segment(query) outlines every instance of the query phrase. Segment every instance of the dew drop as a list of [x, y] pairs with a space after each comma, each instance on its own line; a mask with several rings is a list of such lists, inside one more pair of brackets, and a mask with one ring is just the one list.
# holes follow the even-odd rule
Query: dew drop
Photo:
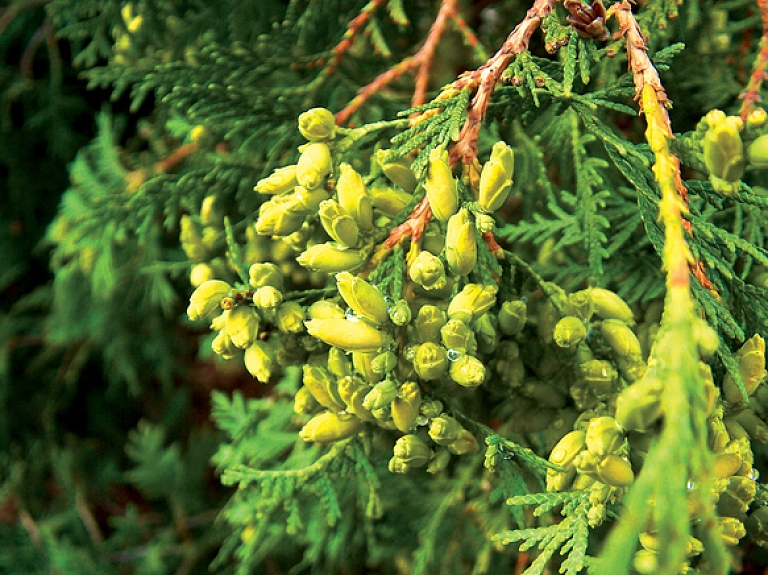
[[429, 418], [423, 415], [419, 415], [416, 420], [416, 422], [415, 422], [417, 426], [426, 426], [429, 422]]
[[464, 353], [458, 350], [451, 348], [452, 349], [448, 349], [446, 354], [449, 361], [454, 362], [460, 359], [464, 354]]
[[687, 490], [692, 491], [696, 486], [695, 482], [692, 480], [688, 480], [688, 483], [687, 481], [686, 486]]
[[528, 302], [528, 298], [527, 296], [522, 296], [520, 299], [523, 303], [527, 303]]
[[353, 308], [347, 308], [345, 312], [345, 319], [349, 321], [355, 322], [359, 322], [359, 318], [352, 309]]
[[758, 480], [760, 475], [759, 472], [756, 468], [752, 468], [748, 476], [750, 480], [756, 481]]

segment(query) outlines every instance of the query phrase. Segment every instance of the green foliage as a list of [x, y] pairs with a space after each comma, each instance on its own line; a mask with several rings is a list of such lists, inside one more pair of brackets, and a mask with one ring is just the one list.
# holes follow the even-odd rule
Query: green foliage
[[[768, 127], [758, 111], [738, 130], [741, 148], [713, 151], [711, 110], [759, 105], [759, 92], [739, 99], [761, 57], [761, 17], [754, 3], [653, 0], [631, 7], [672, 105], [670, 150], [680, 159], [693, 309], [683, 309], [669, 267], [670, 236], [660, 215], [659, 140], [643, 134], [652, 115], [637, 117], [638, 60], [628, 62], [614, 2], [608, 22], [583, 23], [599, 5], [556, 4], [541, 20], [518, 0], [473, 3], [405, 0], [135, 0], [9, 2], [0, 16], [0, 493], [0, 570], [4, 573], [375, 573], [480, 575], [486, 573], [725, 574], [737, 543], [768, 539], [760, 518], [767, 496], [755, 477], [766, 472], [768, 411], [762, 342], [768, 335], [768, 182], [759, 144]], [[711, 158], [720, 152], [744, 166], [736, 192], [721, 192]], [[430, 101], [410, 106], [415, 87], [402, 62], [434, 49], [413, 73]], [[273, 174], [279, 194], [256, 193], [253, 185]], [[350, 112], [348, 127], [330, 120]], [[492, 66], [509, 56], [506, 71]]]

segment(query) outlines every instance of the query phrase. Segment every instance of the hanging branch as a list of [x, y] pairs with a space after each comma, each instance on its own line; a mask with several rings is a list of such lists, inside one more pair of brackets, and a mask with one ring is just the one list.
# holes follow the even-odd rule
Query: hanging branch
[[696, 318], [690, 286], [689, 264], [694, 261], [685, 240], [683, 215], [688, 209], [677, 158], [670, 152], [669, 142], [673, 135], [666, 107], [669, 101], [658, 74], [647, 55], [645, 43], [628, 1], [624, 0], [612, 8], [626, 41], [627, 58], [634, 77], [635, 87], [647, 125], [646, 138], [655, 157], [653, 171], [662, 194], [658, 210], [665, 232], [663, 260], [667, 273], [666, 283], [667, 291], [662, 327], [655, 344], [648, 370], [657, 374], [664, 386], [661, 401], [664, 424], [640, 474], [624, 501], [624, 513], [609, 537], [596, 571], [599, 575], [628, 571], [638, 535], [652, 518], [660, 538], [671, 542], [659, 553], [657, 573], [674, 573], [685, 559], [685, 540], [691, 536], [691, 524], [685, 515], [662, 516], [657, 510], [685, 507], [689, 498], [685, 482], [695, 478], [690, 497], [697, 501], [703, 527], [699, 536], [712, 540], [706, 551], [711, 572], [722, 575], [727, 571], [727, 560], [722, 544], [713, 532], [716, 521], [710, 491], [712, 482], [710, 454], [707, 444], [706, 409], [698, 367], [699, 355], [694, 330]]
[[760, 92], [763, 79], [765, 78], [766, 68], [768, 65], [768, 0], [757, 0], [757, 5], [761, 13], [763, 32], [760, 42], [760, 49], [756, 57], [752, 73], [750, 77], [745, 91], [738, 97], [743, 100], [740, 112], [740, 118], [746, 122], [747, 118], [757, 102], [761, 100]]
[[352, 115], [373, 95], [404, 74], [416, 71], [415, 88], [411, 103], [412, 108], [425, 104], [430, 70], [433, 62], [436, 48], [445, 33], [448, 23], [452, 21], [461, 29], [464, 20], [458, 21], [458, 0], [443, 0], [437, 16], [431, 27], [424, 43], [417, 53], [401, 62], [380, 75], [370, 83], [359, 90], [357, 96], [342, 110], [336, 114], [336, 124], [341, 125], [347, 123]]
[[668, 272], [668, 288], [683, 289], [688, 293], [689, 289], [688, 272], [692, 273], [706, 289], [713, 291], [713, 286], [706, 276], [702, 262], [693, 258], [685, 240], [682, 230], [693, 236], [692, 224], [682, 216], [688, 211], [688, 194], [681, 177], [679, 160], [669, 149], [668, 141], [674, 138], [667, 108], [671, 103], [662, 84], [658, 73], [647, 54], [647, 47], [641, 31], [628, 2], [624, 1], [612, 7], [611, 12], [615, 14], [622, 34], [626, 39], [626, 47], [629, 66], [633, 73], [636, 97], [647, 120], [646, 138], [657, 160], [653, 170], [662, 193], [660, 205], [660, 216], [665, 226], [666, 232], [664, 259]]

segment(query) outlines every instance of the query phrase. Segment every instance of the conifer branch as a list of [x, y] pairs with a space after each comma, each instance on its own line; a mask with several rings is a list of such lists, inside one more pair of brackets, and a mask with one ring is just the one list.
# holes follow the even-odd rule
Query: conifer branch
[[740, 118], [746, 122], [747, 118], [757, 102], [762, 100], [760, 93], [762, 82], [765, 78], [768, 64], [768, 0], [757, 0], [757, 5], [760, 11], [763, 30], [759, 45], [760, 49], [755, 59], [753, 66], [753, 70], [751, 74], [745, 91], [740, 94], [739, 98], [743, 100], [740, 112]]
[[416, 72], [414, 93], [411, 102], [412, 107], [420, 106], [425, 103], [430, 71], [437, 46], [444, 35], [449, 22], [456, 19], [458, 11], [458, 0], [443, 0], [438, 13], [421, 48], [412, 56], [407, 58], [380, 75], [367, 85], [361, 88], [355, 98], [343, 109], [335, 115], [337, 124], [342, 125], [348, 122], [351, 116], [373, 95], [406, 73]]
[[475, 91], [465, 123], [460, 133], [459, 139], [451, 150], [451, 161], [453, 165], [460, 161], [466, 164], [471, 164], [477, 156], [477, 141], [482, 122], [485, 117], [492, 93], [500, 81], [502, 74], [516, 56], [527, 49], [533, 33], [539, 26], [541, 22], [554, 8], [556, 0], [535, 0], [533, 7], [528, 11], [525, 18], [518, 24], [498, 51], [481, 67], [460, 77], [452, 86], [457, 90], [468, 89]]
[[648, 56], [646, 44], [639, 26], [632, 13], [629, 1], [625, 0], [611, 8], [618, 20], [621, 34], [625, 36], [628, 63], [633, 75], [635, 87], [635, 97], [639, 102], [647, 123], [646, 138], [656, 158], [653, 170], [662, 193], [662, 199], [659, 206], [661, 219], [665, 226], [664, 261], [668, 271], [668, 287], [683, 290], [690, 297], [688, 272], [692, 270], [705, 288], [712, 289], [711, 283], [707, 280], [700, 262], [694, 260], [685, 241], [683, 230], [693, 236], [692, 225], [682, 217], [687, 212], [688, 196], [680, 174], [680, 161], [670, 150], [668, 141], [674, 138], [667, 108], [671, 103], [661, 82], [658, 72]]
[[333, 49], [333, 57], [324, 72], [328, 76], [334, 73], [341, 61], [343, 57], [353, 45], [359, 34], [370, 20], [377, 9], [386, 3], [387, 0], [370, 0], [355, 18], [349, 22], [347, 29], [341, 40]]

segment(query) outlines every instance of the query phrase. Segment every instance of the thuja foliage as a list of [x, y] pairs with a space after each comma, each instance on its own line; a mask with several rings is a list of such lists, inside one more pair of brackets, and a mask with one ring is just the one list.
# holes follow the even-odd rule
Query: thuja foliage
[[[52, 279], [2, 308], [2, 409], [13, 421], [3, 429], [1, 563], [10, 572], [110, 573], [273, 572], [490, 573], [723, 574], [757, 561], [768, 535], [768, 501], [762, 484], [768, 435], [765, 347], [768, 328], [768, 116], [760, 101], [768, 59], [768, 5], [763, 0], [644, 2], [398, 0], [182, 1], [53, 0], [12, 3], [0, 18], [0, 40], [32, 47], [46, 37], [52, 73], [71, 62], [89, 87], [111, 96], [96, 119], [96, 135], [69, 164], [69, 185], [37, 251], [49, 257]], [[17, 285], [28, 253], [13, 247], [14, 266], [0, 274], [0, 288]], [[5, 101], [18, 102], [22, 81], [1, 84]], [[38, 5], [46, 5], [40, 32], [25, 32]]]

